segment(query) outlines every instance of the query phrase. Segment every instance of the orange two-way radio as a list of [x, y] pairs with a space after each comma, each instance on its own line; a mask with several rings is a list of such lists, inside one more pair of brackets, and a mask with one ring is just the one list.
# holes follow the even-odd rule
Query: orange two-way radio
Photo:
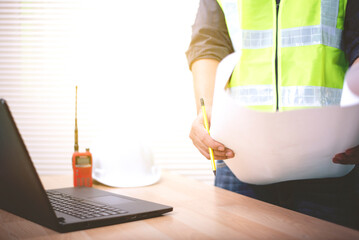
[[92, 156], [88, 148], [87, 147], [86, 152], [79, 152], [78, 137], [77, 116], [77, 87], [76, 85], [75, 117], [75, 138], [74, 151], [75, 151], [72, 156], [73, 177], [74, 181], [74, 186], [81, 186], [92, 187]]

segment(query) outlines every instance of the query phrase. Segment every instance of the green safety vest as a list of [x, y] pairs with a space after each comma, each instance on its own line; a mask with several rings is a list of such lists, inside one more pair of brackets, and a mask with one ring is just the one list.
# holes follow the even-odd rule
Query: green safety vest
[[231, 95], [240, 103], [254, 109], [268, 111], [284, 110], [332, 105], [338, 105], [340, 101], [344, 76], [348, 66], [344, 53], [340, 48], [341, 36], [344, 24], [345, 12], [347, 0], [281, 0], [277, 16], [277, 9], [276, 0], [217, 0], [224, 13], [229, 34], [235, 51], [241, 52], [239, 61], [234, 69], [229, 84]]

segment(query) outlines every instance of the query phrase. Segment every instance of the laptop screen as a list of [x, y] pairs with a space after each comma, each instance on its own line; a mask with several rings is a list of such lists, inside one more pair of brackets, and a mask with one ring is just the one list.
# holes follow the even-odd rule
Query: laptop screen
[[19, 216], [33, 221], [43, 225], [53, 227], [57, 225], [57, 220], [47, 197], [44, 189], [31, 160], [28, 152], [5, 100], [0, 99], [0, 192], [1, 196], [0, 201], [0, 208]]

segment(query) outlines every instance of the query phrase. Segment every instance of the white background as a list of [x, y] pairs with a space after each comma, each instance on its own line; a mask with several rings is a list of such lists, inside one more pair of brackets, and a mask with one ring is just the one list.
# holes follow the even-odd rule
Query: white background
[[213, 179], [209, 163], [196, 150], [188, 136], [192, 122], [196, 115], [191, 73], [188, 68], [185, 52], [190, 42], [191, 30], [198, 6], [198, 0], [164, 0], [152, 1], [88, 0], [28, 1], [0, 2], [0, 97], [7, 100], [39, 174], [71, 174], [71, 158], [73, 150], [75, 103], [75, 85], [78, 85], [78, 115], [80, 152], [94, 143], [100, 131], [112, 132], [114, 137], [108, 141], [119, 141], [118, 149], [109, 149], [115, 156], [117, 151], [126, 151], [125, 138], [134, 134], [153, 149], [156, 165], [211, 183]]

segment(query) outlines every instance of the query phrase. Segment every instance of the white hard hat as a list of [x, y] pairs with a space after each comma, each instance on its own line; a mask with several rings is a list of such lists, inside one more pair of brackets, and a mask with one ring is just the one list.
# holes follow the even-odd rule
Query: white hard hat
[[91, 150], [93, 158], [93, 179], [103, 184], [113, 187], [134, 187], [150, 185], [159, 181], [161, 173], [160, 168], [154, 165], [152, 150], [145, 144], [132, 136], [128, 137], [122, 135], [116, 132], [112, 132], [111, 134], [103, 134], [95, 140], [96, 141]]

